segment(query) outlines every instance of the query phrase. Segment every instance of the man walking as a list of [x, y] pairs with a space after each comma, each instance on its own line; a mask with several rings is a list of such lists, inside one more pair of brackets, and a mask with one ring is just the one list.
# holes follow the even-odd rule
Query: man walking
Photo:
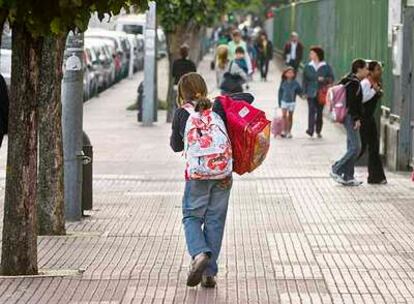
[[362, 59], [356, 59], [352, 64], [352, 72], [339, 83], [344, 85], [346, 90], [346, 106], [348, 111], [344, 123], [347, 134], [347, 150], [344, 156], [333, 165], [330, 175], [337, 182], [346, 186], [358, 186], [362, 184], [362, 182], [355, 179], [354, 172], [355, 163], [361, 150], [361, 142], [359, 130], [360, 129], [363, 110], [362, 102], [363, 98], [363, 94], [361, 86], [361, 81], [367, 77], [369, 72], [366, 61]]
[[292, 32], [290, 41], [285, 44], [284, 50], [284, 54], [285, 60], [287, 65], [291, 66], [296, 70], [297, 70], [302, 60], [303, 56], [303, 51], [304, 49], [303, 44], [299, 41], [299, 37], [297, 33], [296, 32]]

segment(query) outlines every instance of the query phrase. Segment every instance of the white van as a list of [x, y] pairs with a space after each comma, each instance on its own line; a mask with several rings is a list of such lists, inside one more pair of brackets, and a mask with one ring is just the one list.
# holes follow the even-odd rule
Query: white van
[[146, 20], [146, 16], [145, 14], [142, 14], [138, 15], [128, 15], [120, 16], [116, 19], [115, 24], [115, 30], [118, 31], [122, 31], [127, 33], [128, 34], [132, 34], [136, 35], [140, 34], [144, 34], [145, 30]]

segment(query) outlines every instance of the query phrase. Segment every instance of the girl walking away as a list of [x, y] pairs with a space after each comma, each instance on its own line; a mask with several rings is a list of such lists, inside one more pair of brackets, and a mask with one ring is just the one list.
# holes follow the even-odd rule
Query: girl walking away
[[203, 78], [198, 73], [188, 73], [181, 78], [178, 85], [179, 102], [181, 107], [176, 111], [172, 126], [170, 145], [175, 152], [183, 151], [187, 161], [185, 173], [186, 181], [182, 207], [183, 213], [183, 222], [187, 247], [192, 260], [187, 280], [187, 286], [197, 286], [200, 282], [203, 287], [212, 288], [216, 285], [215, 277], [218, 271], [217, 260], [220, 252], [224, 230], [232, 182], [232, 151], [225, 124], [220, 116], [212, 111], [212, 104], [207, 97], [207, 87]]
[[332, 166], [331, 177], [337, 182], [347, 186], [358, 186], [362, 184], [362, 182], [355, 179], [354, 176], [354, 171], [355, 163], [361, 150], [361, 143], [359, 130], [361, 125], [361, 120], [363, 116], [363, 105], [362, 107], [363, 94], [361, 86], [361, 81], [367, 77], [368, 73], [367, 63], [362, 59], [356, 59], [352, 64], [352, 72], [348, 76], [341, 80], [340, 84], [345, 85], [346, 95], [346, 100], [347, 114], [345, 118], [344, 124], [347, 134], [347, 150], [343, 157]]
[[360, 131], [362, 146], [360, 158], [364, 153], [368, 148], [368, 184], [386, 184], [387, 182], [379, 153], [379, 139], [375, 117], [375, 111], [383, 93], [381, 84], [382, 68], [381, 64], [376, 61], [371, 61], [368, 65], [369, 75], [361, 83], [363, 95], [363, 113], [361, 121], [361, 127]]
[[308, 128], [305, 132], [312, 138], [315, 130], [318, 138], [322, 138], [323, 114], [324, 102], [318, 101], [318, 94], [321, 89], [323, 89], [334, 81], [334, 77], [332, 69], [324, 60], [324, 52], [322, 48], [316, 46], [311, 48], [309, 56], [311, 61], [305, 66], [303, 74], [303, 87], [304, 93], [308, 100], [308, 105], [309, 109], [308, 116]]
[[289, 67], [282, 73], [282, 81], [279, 88], [279, 106], [282, 110], [284, 123], [284, 129], [282, 133], [282, 137], [292, 138], [291, 132], [293, 121], [293, 116], [296, 104], [296, 95], [302, 95], [302, 89], [300, 85], [296, 79], [296, 73], [293, 67]]

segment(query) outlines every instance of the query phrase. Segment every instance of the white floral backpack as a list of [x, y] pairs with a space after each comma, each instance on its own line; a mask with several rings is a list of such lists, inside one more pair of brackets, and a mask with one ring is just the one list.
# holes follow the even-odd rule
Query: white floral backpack
[[186, 167], [186, 176], [191, 180], [217, 180], [226, 178], [232, 174], [233, 165], [231, 144], [227, 132], [225, 125], [221, 117], [210, 109], [202, 112], [196, 112], [192, 104], [187, 103], [183, 107], [190, 115], [187, 121], [184, 136], [184, 151], [187, 162]]

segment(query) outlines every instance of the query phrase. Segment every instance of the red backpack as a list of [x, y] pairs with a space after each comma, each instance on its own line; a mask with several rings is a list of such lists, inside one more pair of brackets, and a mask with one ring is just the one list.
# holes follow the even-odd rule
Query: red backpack
[[221, 96], [217, 98], [221, 104], [226, 115], [228, 134], [231, 141], [233, 153], [233, 171], [240, 175], [252, 171], [262, 164], [265, 158], [269, 149], [270, 143], [270, 138], [271, 122], [267, 120], [264, 112], [254, 107], [245, 101], [234, 101], [230, 96]]

